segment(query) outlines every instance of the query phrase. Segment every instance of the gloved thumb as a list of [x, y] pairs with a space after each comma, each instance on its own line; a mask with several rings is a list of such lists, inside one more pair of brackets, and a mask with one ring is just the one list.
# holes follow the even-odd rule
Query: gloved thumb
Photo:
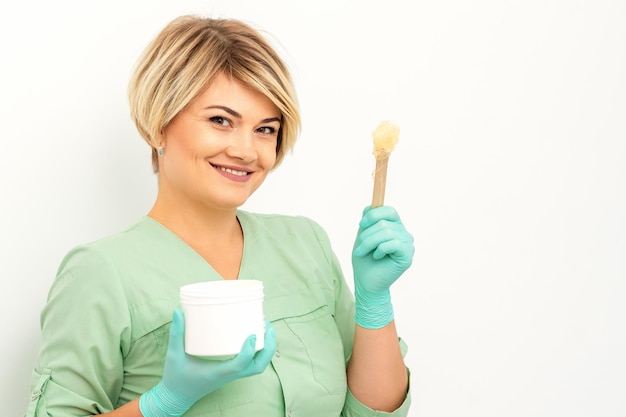
[[168, 346], [168, 352], [184, 352], [184, 315], [180, 309], [174, 309], [172, 323], [170, 330]]

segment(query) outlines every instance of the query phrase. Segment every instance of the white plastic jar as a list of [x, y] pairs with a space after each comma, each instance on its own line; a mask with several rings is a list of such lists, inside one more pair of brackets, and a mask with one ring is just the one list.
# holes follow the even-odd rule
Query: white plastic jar
[[256, 334], [256, 351], [263, 349], [264, 342], [265, 321], [263, 307], [264, 295], [262, 282], [257, 280], [218, 280], [186, 285], [180, 288], [180, 301], [185, 320], [185, 352], [191, 355], [211, 357], [231, 357], [239, 353], [246, 339], [252, 334]]

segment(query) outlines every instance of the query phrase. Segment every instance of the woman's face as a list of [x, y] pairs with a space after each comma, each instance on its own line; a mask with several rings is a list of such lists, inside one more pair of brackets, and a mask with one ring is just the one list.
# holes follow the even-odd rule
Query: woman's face
[[174, 198], [177, 205], [186, 203], [206, 205], [214, 208], [229, 209], [241, 206], [262, 183], [275, 164], [277, 140], [281, 117], [280, 111], [266, 96], [249, 88], [239, 81], [222, 74], [216, 77], [209, 87], [176, 116], [163, 131], [161, 146], [164, 150], [164, 155], [159, 157], [159, 192]]

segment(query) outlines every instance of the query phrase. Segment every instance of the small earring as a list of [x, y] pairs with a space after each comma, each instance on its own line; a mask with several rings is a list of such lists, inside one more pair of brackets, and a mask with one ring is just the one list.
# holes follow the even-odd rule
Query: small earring
[[164, 147], [160, 146], [157, 148], [157, 152], [159, 156], [163, 156], [164, 152], [163, 148]]

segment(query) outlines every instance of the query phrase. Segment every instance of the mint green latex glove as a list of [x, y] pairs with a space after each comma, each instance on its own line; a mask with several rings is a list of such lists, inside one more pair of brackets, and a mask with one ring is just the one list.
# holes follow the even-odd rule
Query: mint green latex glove
[[389, 206], [378, 207], [373, 209], [368, 206], [363, 212], [352, 253], [352, 262], [354, 278], [356, 315], [355, 319], [357, 324], [365, 328], [374, 329], [383, 327], [392, 321], [394, 317], [390, 291], [390, 287], [411, 265], [414, 253], [413, 237], [404, 227], [395, 209]]
[[213, 360], [187, 355], [184, 350], [184, 320], [182, 311], [175, 309], [170, 332], [169, 343], [161, 382], [140, 397], [139, 408], [144, 417], [177, 417], [182, 415], [197, 401], [211, 392], [236, 379], [262, 373], [270, 362], [276, 348], [275, 331], [267, 320], [264, 341], [264, 348], [255, 354], [255, 345], [256, 339], [253, 334], [245, 341], [239, 354], [228, 360]]

